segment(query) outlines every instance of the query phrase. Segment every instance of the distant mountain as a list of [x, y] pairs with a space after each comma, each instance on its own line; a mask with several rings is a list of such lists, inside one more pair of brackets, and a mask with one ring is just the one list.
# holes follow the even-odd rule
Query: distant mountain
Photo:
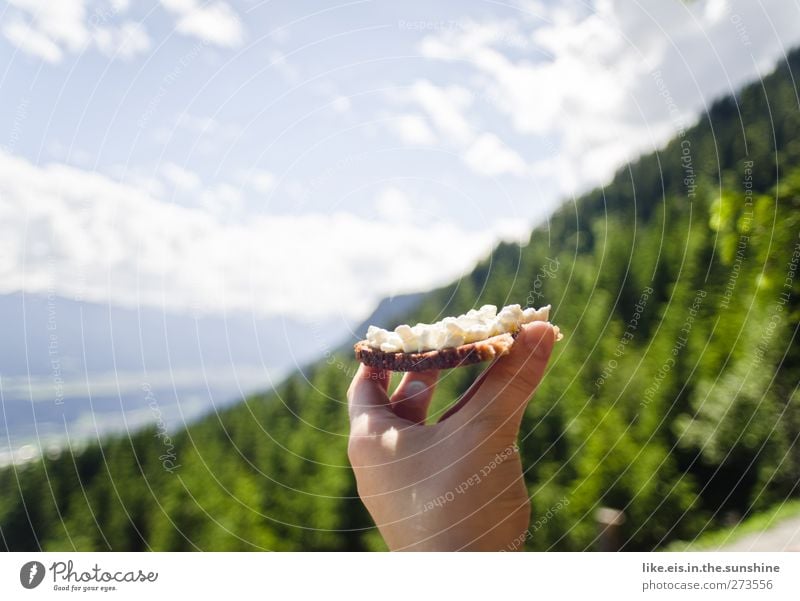
[[405, 318], [421, 305], [427, 293], [413, 293], [411, 294], [399, 295], [383, 299], [378, 305], [372, 314], [363, 322], [353, 330], [354, 334], [354, 342], [365, 338], [367, 330], [370, 325], [375, 325], [387, 329], [392, 329], [401, 323], [404, 318]]
[[257, 318], [244, 314], [191, 316], [149, 308], [131, 309], [52, 296], [16, 294], [0, 295], [0, 321], [4, 326], [0, 339], [0, 387], [4, 408], [0, 421], [0, 464], [9, 460], [10, 453], [24, 444], [44, 446], [66, 440], [76, 443], [111, 432], [135, 428], [154, 421], [154, 412], [144, 397], [143, 386], [159, 394], [158, 414], [174, 428], [216, 407], [240, 400], [247, 393], [271, 388], [296, 367], [317, 359], [339, 342], [348, 325], [334, 322], [305, 323], [289, 318]]
[[311, 323], [283, 317], [259, 318], [244, 313], [191, 315], [163, 311], [147, 307], [132, 309], [64, 298], [16, 293], [0, 296], [0, 318], [3, 324], [3, 334], [0, 338], [0, 376], [49, 376], [57, 363], [64, 378], [85, 377], [86, 373], [99, 373], [139, 371], [143, 372], [206, 367], [210, 369], [234, 366], [260, 366], [273, 369], [286, 369], [319, 356], [345, 332], [348, 325], [331, 321]]

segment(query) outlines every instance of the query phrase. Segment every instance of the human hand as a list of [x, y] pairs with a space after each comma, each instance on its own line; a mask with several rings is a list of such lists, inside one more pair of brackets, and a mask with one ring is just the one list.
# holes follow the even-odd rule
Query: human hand
[[556, 338], [556, 329], [548, 323], [537, 322], [524, 326], [509, 354], [495, 361], [436, 424], [424, 425], [439, 372], [407, 373], [392, 396], [388, 395], [389, 372], [361, 365], [348, 391], [351, 428], [348, 451], [358, 485], [358, 492], [391, 550], [512, 550], [526, 533], [530, 520], [530, 502], [524, 482], [516, 441], [525, 406], [542, 378]]

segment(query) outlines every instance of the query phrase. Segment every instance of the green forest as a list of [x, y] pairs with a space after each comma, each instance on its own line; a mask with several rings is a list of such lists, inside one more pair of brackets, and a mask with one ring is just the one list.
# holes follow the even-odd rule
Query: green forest
[[[427, 294], [419, 308], [397, 322], [430, 321], [486, 304], [553, 305], [552, 319], [566, 336], [555, 350], [548, 373], [526, 413], [519, 442], [535, 516], [527, 550], [581, 550], [597, 548], [596, 508], [606, 506], [624, 510], [623, 550], [652, 550], [711, 531], [798, 497], [800, 480], [800, 352], [795, 340], [799, 318], [800, 202], [800, 52], [795, 51], [767, 77], [716, 103], [695, 123], [661, 149], [621, 168], [609, 184], [568, 202], [532, 233], [528, 245], [503, 244], [461, 280]], [[0, 534], [8, 550], [312, 550], [349, 551], [385, 548], [358, 497], [346, 454], [347, 418], [345, 393], [356, 366], [349, 346], [292, 375], [272, 393], [252, 396], [165, 439], [153, 428], [0, 472]], [[439, 413], [474, 379], [481, 366], [443, 372], [431, 414]]]

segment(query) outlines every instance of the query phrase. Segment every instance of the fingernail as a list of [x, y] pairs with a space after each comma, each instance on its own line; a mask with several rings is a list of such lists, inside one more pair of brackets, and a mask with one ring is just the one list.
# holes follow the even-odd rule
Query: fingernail
[[427, 389], [427, 385], [423, 381], [416, 380], [408, 384], [406, 388], [406, 397], [413, 397], [421, 394]]
[[543, 335], [536, 344], [533, 350], [534, 356], [540, 359], [548, 360], [551, 355], [556, 336], [554, 329], [551, 326], [550, 331]]

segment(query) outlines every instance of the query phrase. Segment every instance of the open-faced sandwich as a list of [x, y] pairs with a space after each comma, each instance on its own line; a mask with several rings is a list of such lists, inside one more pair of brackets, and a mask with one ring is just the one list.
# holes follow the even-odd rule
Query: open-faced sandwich
[[[550, 306], [523, 309], [520, 305], [510, 305], [498, 311], [495, 305], [486, 305], [458, 317], [447, 317], [433, 324], [401, 325], [391, 331], [372, 326], [368, 327], [367, 338], [355, 344], [356, 358], [366, 365], [393, 371], [424, 371], [434, 369], [447, 369], [491, 360], [509, 353], [523, 325], [536, 321], [549, 321]], [[556, 327], [557, 338], [562, 338]]]

